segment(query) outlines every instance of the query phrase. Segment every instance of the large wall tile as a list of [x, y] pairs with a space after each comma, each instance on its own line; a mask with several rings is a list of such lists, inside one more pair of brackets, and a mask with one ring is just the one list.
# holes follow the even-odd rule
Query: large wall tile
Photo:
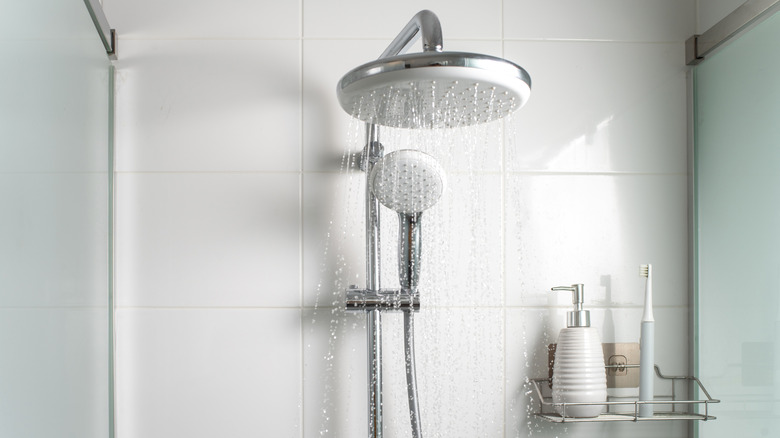
[[103, 4], [108, 20], [122, 38], [288, 38], [300, 37], [300, 3], [291, 1], [277, 2], [246, 0], [225, 0], [218, 2], [179, 0], [104, 0]]
[[695, 3], [691, 1], [667, 0], [650, 1], [640, 0], [592, 0], [587, 2], [572, 0], [549, 2], [541, 2], [530, 0], [504, 0], [504, 37], [508, 39], [555, 39], [625, 41], [681, 42], [692, 35], [695, 11]]
[[339, 171], [343, 155], [349, 151], [362, 149], [365, 141], [365, 125], [353, 119], [339, 105], [336, 93], [337, 84], [341, 77], [354, 68], [377, 58], [386, 45], [383, 41], [367, 40], [346, 41], [318, 40], [305, 40], [303, 46], [303, 130], [304, 170]]
[[[350, 285], [365, 286], [365, 216], [363, 203], [365, 202], [365, 174], [360, 171], [351, 171], [340, 174], [330, 173], [305, 173], [303, 177], [304, 268], [303, 273], [304, 305], [308, 307], [333, 306], [341, 308], [344, 304], [345, 289]], [[395, 217], [386, 217], [389, 222]]]
[[295, 174], [119, 174], [117, 181], [116, 261], [117, 305], [129, 306], [300, 306], [299, 240], [300, 234], [299, 201], [299, 176]]
[[514, 175], [507, 179], [507, 242], [507, 304], [512, 305], [563, 305], [569, 298], [550, 294], [549, 289], [554, 286], [584, 283], [586, 287], [586, 300], [593, 305], [605, 306], [622, 305], [642, 305], [644, 284], [639, 274], [639, 264], [653, 263], [656, 304], [683, 306], [688, 304], [687, 279], [687, 238], [686, 175]]
[[686, 75], [683, 60], [683, 44], [647, 44], [580, 42], [506, 42], [505, 55], [527, 69], [533, 81], [531, 98], [525, 107], [516, 112], [508, 130], [507, 167], [514, 170], [673, 172], [686, 173]]
[[428, 9], [434, 12], [440, 20], [445, 47], [449, 38], [473, 39], [478, 38], [501, 38], [501, 17], [502, 9], [500, 0], [488, 0], [475, 5], [467, 0], [434, 0], [422, 5], [411, 0], [382, 3], [374, 2], [370, 3], [351, 0], [303, 0], [303, 33], [305, 38], [388, 38], [386, 46], [404, 27], [416, 13], [423, 9]]
[[[438, 204], [422, 215], [423, 240], [420, 287], [422, 305], [427, 307], [452, 306], [497, 307], [503, 304], [502, 221], [501, 177], [497, 174], [473, 174], [451, 173], [448, 177], [448, 189]], [[393, 242], [398, 238], [393, 234]]]
[[301, 340], [300, 311], [293, 309], [121, 309], [117, 311], [117, 380], [117, 436], [150, 438], [180, 436], [199, 438], [253, 436], [268, 436], [290, 438], [300, 438], [301, 406]]
[[329, 308], [310, 309], [303, 311], [303, 362], [304, 376], [303, 380], [304, 408], [304, 437], [342, 438], [361, 437], [366, 436], [367, 426], [367, 374], [365, 312], [347, 313], [341, 309], [333, 311]]
[[[417, 371], [423, 427], [440, 432], [442, 436], [461, 436], [487, 438], [501, 436], [504, 422], [504, 394], [505, 380], [503, 359], [505, 354], [504, 311], [501, 307], [485, 308], [464, 308], [424, 308], [415, 316]], [[402, 345], [400, 334], [403, 325], [399, 316], [396, 323], [399, 338], [394, 345]], [[404, 362], [400, 347], [395, 363]], [[405, 397], [399, 397], [399, 406], [406, 404]]]
[[117, 169], [121, 171], [295, 171], [300, 169], [300, 77], [299, 43], [294, 41], [185, 40], [169, 41], [130, 40], [122, 42], [122, 55], [117, 64], [116, 97], [116, 133]]

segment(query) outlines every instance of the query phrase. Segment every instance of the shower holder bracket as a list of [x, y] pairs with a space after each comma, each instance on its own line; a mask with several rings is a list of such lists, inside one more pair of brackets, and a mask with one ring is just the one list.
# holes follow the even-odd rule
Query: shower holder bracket
[[373, 165], [384, 156], [384, 147], [379, 141], [369, 141], [361, 151], [352, 154], [351, 161], [354, 161], [358, 166], [361, 171], [366, 172], [370, 171], [369, 162]]
[[372, 310], [391, 311], [419, 311], [420, 305], [419, 293], [413, 290], [395, 289], [383, 289], [378, 291], [359, 289], [355, 287], [350, 287], [346, 292], [346, 311], [368, 311]]

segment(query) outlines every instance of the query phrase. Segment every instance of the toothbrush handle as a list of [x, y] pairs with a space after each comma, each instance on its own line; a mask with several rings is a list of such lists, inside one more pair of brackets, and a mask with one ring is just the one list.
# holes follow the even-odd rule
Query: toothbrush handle
[[[641, 326], [640, 349], [640, 368], [639, 401], [654, 401], [654, 321], [642, 321]], [[652, 417], [654, 410], [654, 404], [640, 404], [638, 407], [640, 417]]]

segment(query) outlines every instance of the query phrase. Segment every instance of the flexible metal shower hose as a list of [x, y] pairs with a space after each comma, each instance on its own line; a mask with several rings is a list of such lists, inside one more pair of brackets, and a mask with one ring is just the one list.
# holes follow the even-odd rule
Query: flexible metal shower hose
[[414, 330], [413, 311], [404, 311], [404, 330], [405, 338], [404, 345], [405, 349], [407, 385], [411, 425], [413, 438], [422, 438], [419, 404], [418, 402], [415, 365]]

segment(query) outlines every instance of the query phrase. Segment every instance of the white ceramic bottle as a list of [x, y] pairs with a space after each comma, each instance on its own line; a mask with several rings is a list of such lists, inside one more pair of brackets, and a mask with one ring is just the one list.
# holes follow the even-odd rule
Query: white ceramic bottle
[[604, 357], [599, 333], [594, 327], [590, 327], [590, 318], [589, 311], [583, 309], [584, 284], [576, 284], [569, 287], [565, 286], [551, 288], [555, 291], [564, 290], [572, 292], [573, 311], [567, 312], [567, 327], [561, 330], [558, 338], [553, 368], [552, 387], [553, 403], [590, 403], [586, 405], [555, 406], [557, 412], [564, 417], [596, 417], [602, 413], [605, 406], [597, 403], [606, 401], [606, 377]]

